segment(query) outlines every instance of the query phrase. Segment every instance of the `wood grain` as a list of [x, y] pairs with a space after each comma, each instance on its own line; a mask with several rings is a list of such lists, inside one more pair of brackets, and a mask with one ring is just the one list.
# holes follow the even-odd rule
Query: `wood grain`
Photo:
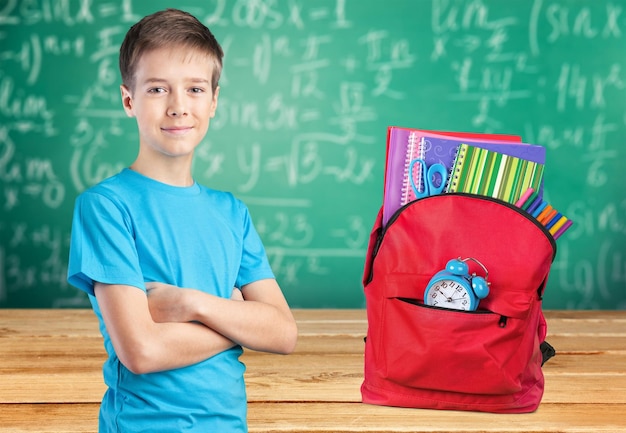
[[[365, 310], [294, 310], [299, 329], [299, 341], [295, 352], [288, 357], [245, 350], [242, 360], [247, 366], [247, 377], [250, 432], [461, 432], [626, 432], [626, 335], [626, 311], [547, 311], [548, 341], [557, 349], [557, 355], [544, 366], [546, 388], [540, 409], [533, 414], [503, 415], [393, 408], [361, 404], [360, 387], [363, 377], [363, 353], [367, 322]], [[0, 432], [95, 432], [97, 428], [97, 412], [104, 389], [101, 369], [105, 354], [96, 318], [90, 310], [0, 310]]]

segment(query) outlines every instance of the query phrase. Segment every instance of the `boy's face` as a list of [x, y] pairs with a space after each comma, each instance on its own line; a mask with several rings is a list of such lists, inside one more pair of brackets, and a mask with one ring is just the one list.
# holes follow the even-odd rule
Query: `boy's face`
[[165, 158], [191, 157], [194, 150], [206, 134], [211, 119], [216, 112], [219, 87], [213, 95], [211, 84], [213, 61], [202, 52], [178, 47], [159, 49], [145, 53], [138, 61], [135, 76], [135, 87], [134, 92], [122, 85], [121, 89], [124, 108], [129, 117], [136, 117], [140, 139], [140, 155], [149, 162]]

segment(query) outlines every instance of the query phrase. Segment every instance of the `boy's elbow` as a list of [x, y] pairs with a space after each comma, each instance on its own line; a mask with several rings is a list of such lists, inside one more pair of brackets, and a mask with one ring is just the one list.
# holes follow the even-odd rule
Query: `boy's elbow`
[[118, 357], [121, 363], [132, 373], [136, 375], [151, 373], [156, 371], [154, 364], [154, 358], [150, 352], [149, 348], [146, 345], [138, 344], [130, 348], [119, 352]]
[[144, 361], [138, 358], [130, 358], [125, 361], [120, 360], [124, 366], [132, 373], [136, 375], [141, 375], [154, 372]]
[[293, 340], [286, 343], [281, 354], [287, 355], [293, 353], [295, 350], [297, 343], [297, 338], [293, 338]]
[[291, 353], [295, 350], [297, 343], [298, 335], [297, 322], [293, 321], [287, 325], [284, 334], [282, 343], [278, 353], [287, 355]]

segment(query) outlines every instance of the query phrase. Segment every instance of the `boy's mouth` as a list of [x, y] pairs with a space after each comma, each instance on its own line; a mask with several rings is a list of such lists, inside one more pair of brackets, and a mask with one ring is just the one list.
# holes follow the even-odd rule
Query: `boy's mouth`
[[171, 134], [177, 135], [181, 135], [191, 131], [192, 127], [181, 126], [178, 126], [174, 127], [164, 127], [160, 129], [165, 132]]

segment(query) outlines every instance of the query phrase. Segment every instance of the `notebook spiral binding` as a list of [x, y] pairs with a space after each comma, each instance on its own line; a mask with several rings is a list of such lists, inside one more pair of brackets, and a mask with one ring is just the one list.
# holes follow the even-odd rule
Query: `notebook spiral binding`
[[458, 151], [453, 162], [451, 171], [448, 177], [448, 181], [446, 186], [444, 190], [446, 192], [455, 192], [458, 187], [458, 183], [460, 174], [461, 166], [462, 166], [461, 162], [465, 156], [465, 149], [462, 145]]
[[[414, 158], [424, 158], [424, 152], [422, 140], [416, 132], [409, 133], [407, 149], [405, 157], [404, 170], [401, 198], [401, 206], [402, 206], [415, 199], [415, 197], [412, 191], [411, 182], [411, 177], [414, 174], [410, 172], [411, 164]], [[417, 167], [418, 172], [416, 174], [417, 178], [421, 180], [421, 167], [419, 164]]]

